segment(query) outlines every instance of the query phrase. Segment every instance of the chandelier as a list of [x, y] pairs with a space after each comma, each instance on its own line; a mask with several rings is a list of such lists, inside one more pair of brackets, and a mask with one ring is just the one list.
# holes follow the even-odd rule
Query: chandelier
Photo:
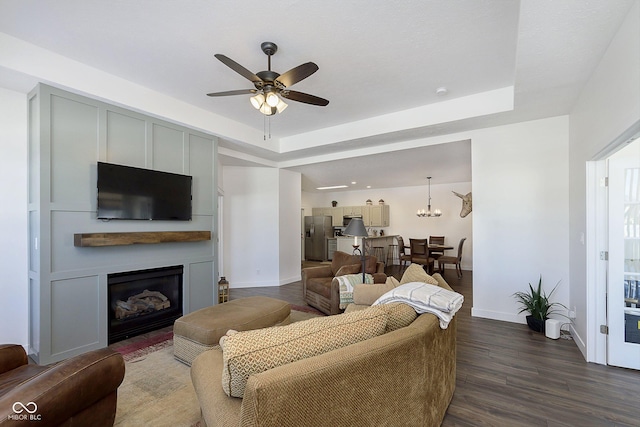
[[439, 209], [434, 209], [432, 212], [431, 206], [430, 183], [431, 177], [427, 177], [428, 181], [428, 206], [426, 212], [424, 209], [420, 209], [415, 213], [419, 217], [439, 217], [443, 214], [442, 213]]

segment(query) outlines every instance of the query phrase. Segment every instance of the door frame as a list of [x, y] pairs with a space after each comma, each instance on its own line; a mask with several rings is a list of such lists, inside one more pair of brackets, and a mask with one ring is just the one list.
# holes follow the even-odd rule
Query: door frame
[[600, 252], [608, 250], [608, 211], [607, 188], [601, 181], [608, 176], [607, 159], [626, 144], [640, 137], [640, 120], [638, 120], [594, 156], [592, 161], [586, 161], [586, 271], [586, 303], [587, 343], [576, 343], [584, 346], [582, 349], [587, 361], [602, 364], [607, 364], [607, 335], [600, 332], [600, 325], [607, 325], [607, 262], [600, 259]]
[[607, 325], [606, 299], [607, 295], [607, 262], [600, 259], [600, 252], [608, 250], [608, 215], [607, 188], [602, 184], [607, 175], [607, 167], [606, 160], [599, 160], [587, 162], [586, 229], [587, 227], [586, 240], [587, 269], [586, 304], [587, 311], [586, 315], [587, 329], [586, 361], [607, 365], [607, 335], [600, 333], [600, 325]]

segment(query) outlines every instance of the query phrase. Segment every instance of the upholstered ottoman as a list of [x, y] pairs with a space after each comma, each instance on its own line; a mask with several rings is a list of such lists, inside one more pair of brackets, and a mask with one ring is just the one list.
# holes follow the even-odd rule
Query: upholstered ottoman
[[290, 323], [290, 306], [287, 302], [272, 298], [260, 296], [254, 296], [231, 301], [198, 310], [181, 317], [174, 322], [174, 358], [190, 366], [195, 357], [201, 353], [218, 346], [220, 338], [229, 330], [244, 331], [279, 325], [285, 325]]

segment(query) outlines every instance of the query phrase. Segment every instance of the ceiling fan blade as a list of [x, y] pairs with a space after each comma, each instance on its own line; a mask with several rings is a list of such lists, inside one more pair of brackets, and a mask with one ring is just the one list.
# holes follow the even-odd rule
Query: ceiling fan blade
[[240, 95], [256, 93], [258, 91], [255, 89], [242, 89], [240, 90], [235, 90], [220, 92], [212, 93], [208, 93], [207, 96], [214, 97], [223, 96], [227, 96]]
[[233, 60], [224, 55], [220, 54], [215, 54], [214, 56], [223, 63], [236, 72], [254, 83], [260, 83], [263, 81], [256, 75], [250, 71]]
[[291, 69], [278, 77], [277, 77], [276, 81], [280, 82], [284, 87], [289, 87], [315, 73], [319, 68], [315, 63], [311, 62], [307, 62]]
[[285, 90], [280, 93], [284, 98], [296, 101], [313, 105], [321, 106], [325, 106], [329, 104], [329, 101], [325, 99], [312, 95], [296, 91], [289, 90]]

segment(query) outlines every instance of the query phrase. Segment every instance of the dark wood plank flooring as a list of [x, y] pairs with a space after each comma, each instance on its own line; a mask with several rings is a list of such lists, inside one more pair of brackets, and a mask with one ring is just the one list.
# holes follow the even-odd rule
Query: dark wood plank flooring
[[[640, 426], [640, 371], [636, 371], [588, 363], [584, 359], [573, 341], [564, 339], [552, 340], [531, 331], [524, 325], [471, 317], [472, 297], [472, 273], [467, 270], [459, 281], [453, 270], [447, 270], [444, 277], [456, 291], [464, 295], [466, 303], [458, 313], [457, 364], [457, 382], [454, 396], [442, 426]], [[305, 305], [302, 296], [301, 281], [278, 287], [234, 289], [231, 283], [230, 300], [253, 295], [264, 295], [284, 300], [296, 305]], [[399, 278], [398, 269], [387, 272]]]

